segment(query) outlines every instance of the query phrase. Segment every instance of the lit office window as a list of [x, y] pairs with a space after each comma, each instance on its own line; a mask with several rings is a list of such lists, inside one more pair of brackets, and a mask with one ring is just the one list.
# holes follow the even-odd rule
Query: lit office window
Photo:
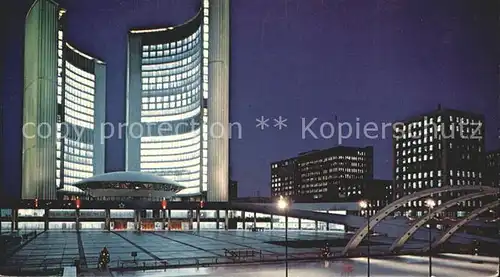
[[58, 162], [59, 165], [58, 170], [62, 170], [63, 174], [62, 176], [64, 184], [68, 185], [93, 176], [93, 135], [95, 127], [94, 117], [95, 85], [95, 76], [92, 74], [74, 65], [65, 60], [64, 67], [65, 72], [64, 95], [64, 120], [65, 126], [71, 130], [67, 130], [63, 139], [64, 146], [62, 150], [63, 159]]
[[201, 126], [203, 118], [201, 103], [202, 99], [202, 81], [202, 41], [201, 27], [195, 33], [178, 41], [152, 45], [143, 45], [141, 78], [142, 82], [141, 105], [141, 122], [153, 126], [160, 126], [161, 130], [154, 132], [143, 134], [141, 138], [140, 157], [141, 171], [163, 176], [189, 187], [200, 186], [203, 177], [202, 162], [203, 147]]

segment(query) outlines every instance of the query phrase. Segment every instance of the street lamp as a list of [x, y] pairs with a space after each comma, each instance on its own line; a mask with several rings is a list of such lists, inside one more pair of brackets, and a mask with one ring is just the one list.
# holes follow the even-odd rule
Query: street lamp
[[359, 202], [359, 205], [363, 212], [364, 209], [367, 221], [367, 265], [367, 276], [369, 277], [370, 275], [370, 217], [368, 211], [368, 202], [364, 200], [363, 200]]
[[288, 199], [283, 198], [283, 196], [280, 196], [280, 198], [277, 203], [278, 208], [282, 210], [284, 210], [285, 214], [285, 277], [288, 277], [288, 210], [289, 204], [287, 200]]
[[[497, 205], [496, 219], [497, 225], [497, 232], [500, 237], [500, 205]], [[496, 276], [499, 277], [500, 277], [500, 251], [498, 251], [498, 271]], [[499, 191], [497, 194], [497, 201], [500, 201], [500, 188]]]
[[431, 220], [432, 218], [431, 213], [436, 203], [435, 202], [433, 199], [427, 199], [425, 202], [425, 203], [428, 208], [428, 214], [429, 230], [428, 234], [429, 252], [429, 277], [432, 277], [432, 235]]

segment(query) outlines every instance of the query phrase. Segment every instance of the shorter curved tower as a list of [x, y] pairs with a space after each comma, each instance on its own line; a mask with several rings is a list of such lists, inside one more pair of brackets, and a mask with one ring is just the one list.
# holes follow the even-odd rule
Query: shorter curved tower
[[22, 176], [22, 199], [39, 198], [49, 200], [56, 199], [56, 190], [85, 178], [104, 172], [104, 143], [101, 139], [101, 126], [105, 119], [105, 93], [106, 67], [105, 63], [78, 50], [66, 42], [64, 36], [64, 17], [66, 10], [59, 8], [57, 3], [51, 0], [35, 0], [26, 17], [25, 54], [23, 125]]
[[105, 94], [106, 66], [103, 62], [80, 51], [66, 42], [63, 48], [63, 61], [62, 65], [63, 79], [63, 88], [59, 112], [61, 121], [57, 123], [57, 131], [59, 135], [57, 142], [57, 172], [56, 176], [59, 181], [60, 186], [70, 185], [83, 179], [104, 173], [104, 144], [102, 130], [102, 125], [105, 120]]

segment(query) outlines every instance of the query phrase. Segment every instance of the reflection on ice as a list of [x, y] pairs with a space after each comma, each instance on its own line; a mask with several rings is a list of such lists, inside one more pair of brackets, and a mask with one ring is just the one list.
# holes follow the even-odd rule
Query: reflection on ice
[[[130, 277], [134, 276], [139, 277], [168, 277], [172, 276], [181, 277], [207, 276], [234, 277], [269, 277], [284, 276], [284, 265], [280, 264], [261, 264], [244, 266], [240, 265], [209, 268], [191, 268], [138, 272], [114, 273], [117, 276]], [[461, 255], [444, 255], [442, 256], [433, 258], [433, 274], [438, 277], [490, 277], [494, 275], [498, 266], [495, 260], [488, 257], [484, 257]], [[428, 277], [428, 268], [427, 257], [415, 256], [399, 256], [399, 257], [380, 259], [371, 258], [371, 277]], [[323, 261], [319, 262], [289, 263], [289, 277], [332, 277], [341, 276], [344, 269], [344, 261]], [[365, 258], [349, 259], [349, 263], [352, 263], [354, 270], [350, 277], [359, 277], [366, 276], [367, 267]], [[479, 259], [481, 263], [473, 262]]]

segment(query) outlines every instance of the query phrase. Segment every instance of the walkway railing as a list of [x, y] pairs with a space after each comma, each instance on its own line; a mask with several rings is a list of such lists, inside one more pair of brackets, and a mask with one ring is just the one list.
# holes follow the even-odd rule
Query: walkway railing
[[[254, 249], [224, 249], [224, 256], [211, 256], [187, 258], [175, 258], [159, 260], [153, 259], [122, 260], [118, 259], [113, 259], [108, 266], [110, 271], [125, 271], [152, 270], [189, 267], [205, 267], [242, 264], [263, 263], [280, 263], [286, 260], [291, 261], [309, 261], [332, 260], [340, 260], [348, 258], [366, 257], [366, 255], [360, 251], [356, 253], [352, 253], [348, 256], [343, 256], [341, 251], [337, 251], [331, 252], [328, 258], [322, 257], [320, 251], [309, 252], [289, 253], [287, 258], [284, 253], [263, 253]], [[73, 266], [73, 264], [62, 263], [61, 259], [48, 259], [43, 261], [41, 265], [33, 268], [15, 265], [2, 267], [0, 273], [15, 273], [18, 275], [25, 275], [28, 273], [31, 275], [47, 275], [54, 274], [62, 269], [66, 266]], [[402, 254], [401, 252], [397, 254], [393, 253], [385, 253], [382, 251], [375, 251], [371, 250], [370, 257], [377, 258], [391, 256], [398, 256]], [[86, 256], [88, 270], [96, 269], [98, 262], [98, 256]], [[404, 254], [410, 254], [417, 255], [422, 253], [420, 251], [404, 251]]]
[[[252, 255], [234, 256], [228, 253], [228, 256], [220, 257], [175, 258], [157, 261], [158, 260], [139, 260], [135, 261], [131, 260], [124, 261], [124, 260], [112, 262], [110, 265], [110, 271], [132, 271], [143, 270], [164, 269], [186, 267], [206, 267], [224, 265], [240, 264], [263, 263], [277, 263], [284, 262], [286, 258], [289, 261], [307, 261], [330, 260], [340, 260], [348, 258], [363, 257], [367, 256], [362, 254], [358, 255], [353, 254], [348, 257], [342, 255], [341, 251], [332, 252], [328, 258], [323, 258], [319, 252], [289, 253], [288, 258], [285, 257], [285, 254], [263, 254], [258, 251], [248, 249], [248, 253], [255, 252], [256, 255]], [[373, 253], [369, 257], [377, 258], [389, 256], [397, 256], [401, 254], [385, 253]]]

